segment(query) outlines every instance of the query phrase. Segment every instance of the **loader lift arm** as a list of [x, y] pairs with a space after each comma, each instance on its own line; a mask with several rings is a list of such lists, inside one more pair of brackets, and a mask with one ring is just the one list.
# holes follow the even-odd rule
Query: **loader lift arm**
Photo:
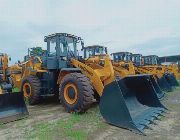
[[78, 61], [79, 60], [71, 59], [71, 61], [72, 65], [76, 67], [76, 68], [80, 68], [82, 73], [88, 77], [93, 85], [93, 86], [100, 96], [102, 96], [104, 88], [104, 87], [110, 83], [115, 80], [114, 72], [111, 61], [109, 58], [109, 57], [106, 56], [105, 59], [104, 67], [100, 66], [99, 65], [98, 69], [93, 69], [89, 66], [88, 66], [85, 64]]

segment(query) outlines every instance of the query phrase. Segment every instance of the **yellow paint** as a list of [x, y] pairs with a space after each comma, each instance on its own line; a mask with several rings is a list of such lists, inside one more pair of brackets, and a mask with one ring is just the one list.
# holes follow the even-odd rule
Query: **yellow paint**
[[87, 76], [90, 80], [94, 88], [101, 97], [103, 93], [103, 91], [105, 86], [109, 84], [115, 80], [115, 74], [111, 60], [109, 56], [110, 55], [105, 55], [97, 56], [97, 55], [95, 56], [90, 58], [86, 60], [85, 59], [85, 63], [79, 62], [78, 60], [72, 59], [71, 61], [72, 65], [76, 67], [76, 68], [80, 68], [82, 73]]
[[32, 89], [30, 84], [29, 83], [25, 83], [23, 86], [23, 91], [24, 97], [28, 98], [32, 96]]
[[3, 94], [3, 91], [0, 86], [0, 94]]
[[150, 74], [158, 76], [159, 78], [163, 76], [166, 72], [166, 70], [164, 66], [158, 65], [146, 65], [148, 66], [143, 66], [135, 67], [136, 72], [143, 74]]
[[20, 64], [16, 64], [10, 67], [9, 66], [9, 70], [11, 73], [11, 77], [13, 81], [14, 86], [20, 89], [21, 89], [22, 84], [22, 80], [26, 77], [30, 75], [36, 75], [38, 73], [43, 73], [48, 71], [44, 69], [42, 69], [41, 64], [42, 66], [42, 62], [40, 58], [38, 57], [33, 57], [27, 61]]
[[173, 64], [166, 66], [166, 68], [167, 72], [173, 73], [174, 74], [176, 78], [180, 80], [180, 72], [179, 68], [177, 64]]
[[115, 71], [115, 73], [121, 77], [122, 78], [123, 78], [129, 75], [135, 75], [136, 73], [135, 72], [135, 68], [132, 62], [118, 61], [120, 62], [113, 62], [113, 67]]
[[79, 60], [72, 59], [71, 62], [73, 65], [74, 66], [77, 68], [80, 68], [82, 73], [87, 76], [90, 80], [93, 86], [100, 96], [101, 96], [103, 92], [104, 86], [100, 78], [100, 74], [99, 76], [98, 73], [99, 75], [98, 70], [94, 70], [90, 67], [85, 64], [78, 61]]
[[5, 82], [6, 78], [6, 72], [8, 68], [9, 58], [7, 54], [2, 54], [0, 57], [0, 62], [2, 66], [2, 70], [1, 68], [3, 75], [3, 79]]
[[[77, 87], [73, 84], [72, 84], [68, 83], [70, 84], [65, 85], [64, 92], [63, 91], [64, 97], [67, 103], [72, 105], [72, 104], [76, 103], [76, 102], [78, 98], [78, 91]], [[75, 96], [74, 99], [70, 98], [69, 95], [69, 89], [72, 88], [73, 88], [75, 92]]]

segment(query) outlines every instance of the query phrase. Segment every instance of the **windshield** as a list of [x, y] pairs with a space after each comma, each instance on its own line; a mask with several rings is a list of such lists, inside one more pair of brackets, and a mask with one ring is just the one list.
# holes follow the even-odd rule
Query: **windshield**
[[157, 64], [157, 58], [156, 57], [152, 57], [152, 64], [155, 65]]
[[126, 61], [130, 61], [131, 59], [131, 55], [125, 55], [124, 60]]
[[49, 55], [52, 56], [50, 55], [55, 56], [53, 55], [62, 56], [67, 56], [68, 52], [69, 52], [75, 56], [77, 56], [77, 49], [83, 48], [82, 47], [82, 40], [78, 40], [78, 39], [71, 37], [67, 37], [61, 36], [58, 38], [54, 38], [49, 41]]
[[89, 48], [85, 49], [85, 58], [88, 58], [92, 56], [99, 55], [103, 55], [107, 53], [106, 50], [106, 48], [102, 47], [96, 47], [98, 48], [91, 47], [93, 48]]
[[141, 61], [141, 57], [139, 56], [133, 56], [132, 59], [133, 62], [140, 62]]
[[104, 48], [96, 48], [95, 55], [101, 55], [106, 54], [106, 49]]
[[0, 68], [2, 68], [2, 59], [0, 55]]

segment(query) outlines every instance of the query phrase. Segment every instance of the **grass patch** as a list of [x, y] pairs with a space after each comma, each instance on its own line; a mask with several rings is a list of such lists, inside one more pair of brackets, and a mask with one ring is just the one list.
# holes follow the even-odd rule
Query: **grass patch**
[[3, 128], [4, 126], [4, 124], [2, 123], [0, 123], [0, 128]]
[[55, 121], [45, 122], [37, 123], [31, 126], [25, 131], [25, 138], [28, 139], [48, 140], [55, 139], [59, 139], [78, 140], [87, 140], [90, 133], [94, 134], [97, 130], [101, 129], [105, 129], [107, 124], [105, 124], [102, 120], [101, 116], [99, 112], [99, 110], [96, 106], [96, 108], [90, 109], [91, 110], [87, 113], [83, 114], [77, 114], [75, 113], [71, 115], [67, 118], [59, 119]]
[[170, 110], [177, 111], [180, 109], [180, 104], [174, 103], [170, 103], [172, 104], [168, 104], [168, 107]]
[[12, 91], [13, 93], [20, 92], [19, 88], [15, 87], [12, 89]]
[[162, 121], [163, 120], [167, 118], [164, 116], [160, 116], [160, 120]]
[[180, 89], [180, 80], [178, 80], [179, 86], [175, 88]]

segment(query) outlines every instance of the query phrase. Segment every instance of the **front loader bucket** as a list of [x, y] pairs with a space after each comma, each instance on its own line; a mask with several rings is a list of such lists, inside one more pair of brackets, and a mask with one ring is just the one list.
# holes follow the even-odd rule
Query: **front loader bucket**
[[165, 76], [165, 77], [170, 85], [174, 87], [176, 86], [180, 86], [179, 85], [174, 75], [175, 74], [170, 73], [166, 73]]
[[25, 117], [29, 114], [26, 106], [24, 100], [23, 94], [21, 93], [4, 93], [6, 94], [1, 94], [0, 97], [0, 123], [6, 123], [17, 120], [21, 119]]
[[[109, 123], [118, 127], [120, 127], [128, 129], [140, 134], [144, 134], [143, 130], [149, 127], [147, 126], [160, 116], [166, 109], [160, 102], [152, 85], [151, 80], [149, 80], [149, 77], [142, 77], [144, 78], [133, 76], [135, 77], [127, 77], [121, 80], [116, 80], [106, 86], [105, 87], [103, 94], [100, 100], [100, 111], [104, 119]], [[142, 82], [137, 82], [140, 80]]]
[[171, 78], [174, 82], [175, 86], [179, 86], [179, 84], [174, 74], [171, 73], [170, 76]]
[[155, 89], [158, 99], [161, 99], [159, 100], [163, 99], [164, 95], [165, 97], [165, 92], [163, 92], [158, 84], [152, 75], [150, 75], [151, 83], [152, 81], [153, 86]]
[[159, 85], [162, 90], [166, 92], [170, 92], [174, 90], [173, 89], [171, 85], [170, 85], [165, 77], [165, 76], [160, 77], [162, 78], [156, 77], [158, 85]]

